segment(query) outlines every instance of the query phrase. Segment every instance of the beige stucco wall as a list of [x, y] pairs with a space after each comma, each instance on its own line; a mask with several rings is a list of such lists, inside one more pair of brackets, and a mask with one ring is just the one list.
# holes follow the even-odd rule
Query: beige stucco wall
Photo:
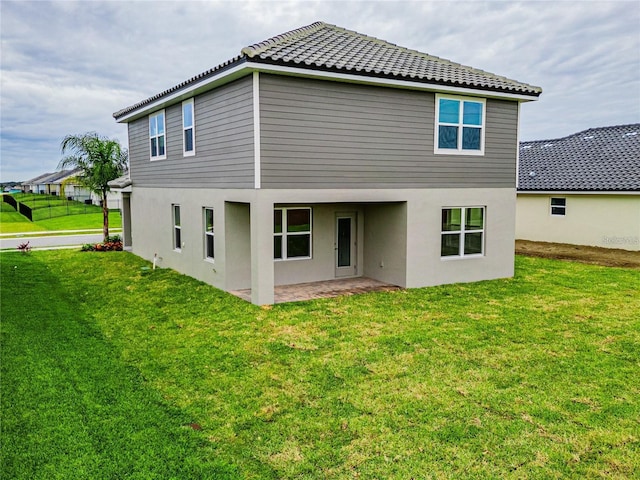
[[[513, 276], [514, 267], [515, 190], [510, 188], [490, 189], [418, 189], [262, 190], [134, 188], [131, 197], [133, 253], [151, 261], [157, 253], [159, 266], [172, 268], [225, 290], [252, 288], [252, 300], [257, 304], [273, 303], [273, 286], [335, 278], [335, 219], [337, 213], [357, 213], [357, 275], [364, 275], [406, 287], [420, 287], [448, 283], [476, 281]], [[442, 207], [485, 206], [485, 253], [482, 257], [442, 259], [440, 255]], [[313, 258], [306, 260], [273, 261], [273, 207], [294, 206], [313, 206]], [[204, 260], [203, 207], [214, 207], [216, 261]], [[173, 249], [172, 203], [181, 205], [183, 245], [179, 252]]]
[[[541, 241], [624, 249], [636, 251], [640, 250], [640, 195], [572, 194], [568, 195], [556, 194], [518, 194], [516, 214], [516, 238], [526, 240]], [[562, 216], [551, 216], [550, 211], [550, 197], [566, 198], [566, 214]]]

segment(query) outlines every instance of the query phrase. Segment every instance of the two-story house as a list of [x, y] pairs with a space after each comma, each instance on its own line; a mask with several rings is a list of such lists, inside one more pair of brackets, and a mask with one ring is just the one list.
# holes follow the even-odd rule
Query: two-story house
[[274, 286], [349, 277], [365, 276], [406, 288], [507, 277], [513, 275], [519, 104], [537, 99], [542, 89], [327, 24], [319, 22], [244, 48], [237, 57], [165, 91], [115, 113], [115, 120], [129, 124], [130, 184], [124, 200], [125, 236], [133, 252], [147, 259], [162, 258], [162, 264], [228, 291], [250, 288], [253, 304], [269, 304], [274, 302]]

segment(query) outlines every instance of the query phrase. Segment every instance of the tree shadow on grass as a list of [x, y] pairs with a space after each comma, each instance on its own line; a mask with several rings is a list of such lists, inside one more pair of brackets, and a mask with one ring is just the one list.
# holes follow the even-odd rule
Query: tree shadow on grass
[[27, 479], [80, 478], [238, 478], [239, 474], [233, 466], [217, 461], [204, 432], [196, 430], [192, 419], [178, 409], [167, 405], [156, 391], [147, 386], [138, 371], [122, 361], [118, 352], [90, 322], [90, 314], [66, 290], [54, 267], [39, 260], [37, 255], [3, 254], [0, 264], [2, 276], [1, 328], [2, 356], [1, 369], [2, 445], [0, 450], [3, 478]]

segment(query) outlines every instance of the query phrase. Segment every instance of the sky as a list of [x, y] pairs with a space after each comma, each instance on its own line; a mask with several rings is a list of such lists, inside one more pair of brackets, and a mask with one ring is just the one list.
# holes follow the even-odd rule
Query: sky
[[540, 100], [522, 105], [520, 140], [538, 140], [558, 138], [593, 127], [640, 123], [640, 1], [534, 1], [522, 2], [482, 1], [463, 2], [457, 1], [217, 1], [21, 1], [0, 0], [0, 182], [21, 181], [56, 170], [61, 157], [60, 142], [67, 135], [94, 131], [127, 145], [127, 125], [115, 123], [112, 113], [141, 101], [238, 55], [243, 47], [319, 20], [543, 88]]

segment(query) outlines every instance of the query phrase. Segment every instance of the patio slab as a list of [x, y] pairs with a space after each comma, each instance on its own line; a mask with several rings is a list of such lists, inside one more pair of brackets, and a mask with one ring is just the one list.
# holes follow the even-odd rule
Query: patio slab
[[[276, 286], [274, 290], [274, 300], [276, 304], [283, 303], [335, 297], [343, 295], [350, 295], [378, 291], [390, 291], [399, 290], [401, 287], [376, 280], [366, 277], [357, 277], [296, 284]], [[251, 289], [246, 289], [228, 292], [247, 301], [251, 302]]]

